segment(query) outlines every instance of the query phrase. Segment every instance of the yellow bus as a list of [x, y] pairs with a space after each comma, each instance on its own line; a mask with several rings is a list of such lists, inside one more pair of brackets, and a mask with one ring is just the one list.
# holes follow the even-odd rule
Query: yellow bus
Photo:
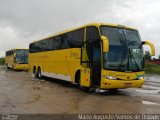
[[146, 44], [150, 46], [152, 50], [152, 54], [154, 57], [155, 51], [153, 44], [147, 41], [141, 41], [139, 33], [135, 28], [128, 27], [116, 24], [92, 23], [80, 27], [64, 31], [54, 35], [49, 36], [43, 39], [30, 43], [29, 48], [29, 65], [30, 71], [34, 73], [35, 77], [40, 78], [41, 76], [45, 76], [67, 81], [77, 84], [81, 88], [79, 89], [87, 90], [92, 87], [95, 88], [114, 90], [115, 89], [121, 89], [135, 87], [133, 88], [141, 87], [144, 83], [144, 62], [143, 45]]
[[28, 70], [28, 49], [14, 49], [6, 51], [6, 55], [5, 60], [6, 67], [8, 70], [8, 68], [16, 70]]

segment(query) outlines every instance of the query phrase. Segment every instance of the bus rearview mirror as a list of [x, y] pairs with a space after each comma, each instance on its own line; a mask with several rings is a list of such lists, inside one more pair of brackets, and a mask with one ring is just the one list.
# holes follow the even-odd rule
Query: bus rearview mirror
[[103, 36], [101, 36], [102, 43], [103, 47], [103, 52], [108, 52], [109, 50], [109, 41], [107, 37]]
[[151, 42], [147, 41], [142, 41], [141, 44], [144, 45], [149, 45], [151, 49], [151, 55], [154, 56], [155, 56], [155, 48], [153, 44]]

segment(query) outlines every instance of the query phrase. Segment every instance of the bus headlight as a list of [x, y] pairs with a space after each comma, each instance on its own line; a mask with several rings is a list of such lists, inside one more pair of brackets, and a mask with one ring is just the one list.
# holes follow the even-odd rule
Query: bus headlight
[[145, 78], [141, 76], [137, 78], [139, 79], [137, 80], [141, 80]]
[[118, 79], [116, 77], [105, 75], [106, 80], [107, 79], [114, 80]]

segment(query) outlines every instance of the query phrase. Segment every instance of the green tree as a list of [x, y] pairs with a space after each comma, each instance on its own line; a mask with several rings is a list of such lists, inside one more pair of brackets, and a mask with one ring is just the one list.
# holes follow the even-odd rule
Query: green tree
[[160, 61], [160, 54], [158, 58]]
[[145, 51], [144, 59], [149, 61], [150, 59], [151, 61], [151, 55], [149, 51]]
[[0, 58], [0, 65], [4, 65], [5, 63], [5, 58]]

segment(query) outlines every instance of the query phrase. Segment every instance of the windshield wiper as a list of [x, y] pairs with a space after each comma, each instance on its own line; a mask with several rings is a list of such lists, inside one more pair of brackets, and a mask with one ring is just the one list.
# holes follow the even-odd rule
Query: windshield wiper
[[117, 67], [117, 65], [108, 65], [108, 67]]
[[[125, 64], [124, 63], [125, 59], [126, 59], [126, 55], [125, 54], [127, 53], [123, 52], [122, 56], [123, 58], [121, 60], [119, 65], [117, 66], [121, 67], [125, 67], [127, 65]], [[124, 55], [125, 57], [123, 57]]]

